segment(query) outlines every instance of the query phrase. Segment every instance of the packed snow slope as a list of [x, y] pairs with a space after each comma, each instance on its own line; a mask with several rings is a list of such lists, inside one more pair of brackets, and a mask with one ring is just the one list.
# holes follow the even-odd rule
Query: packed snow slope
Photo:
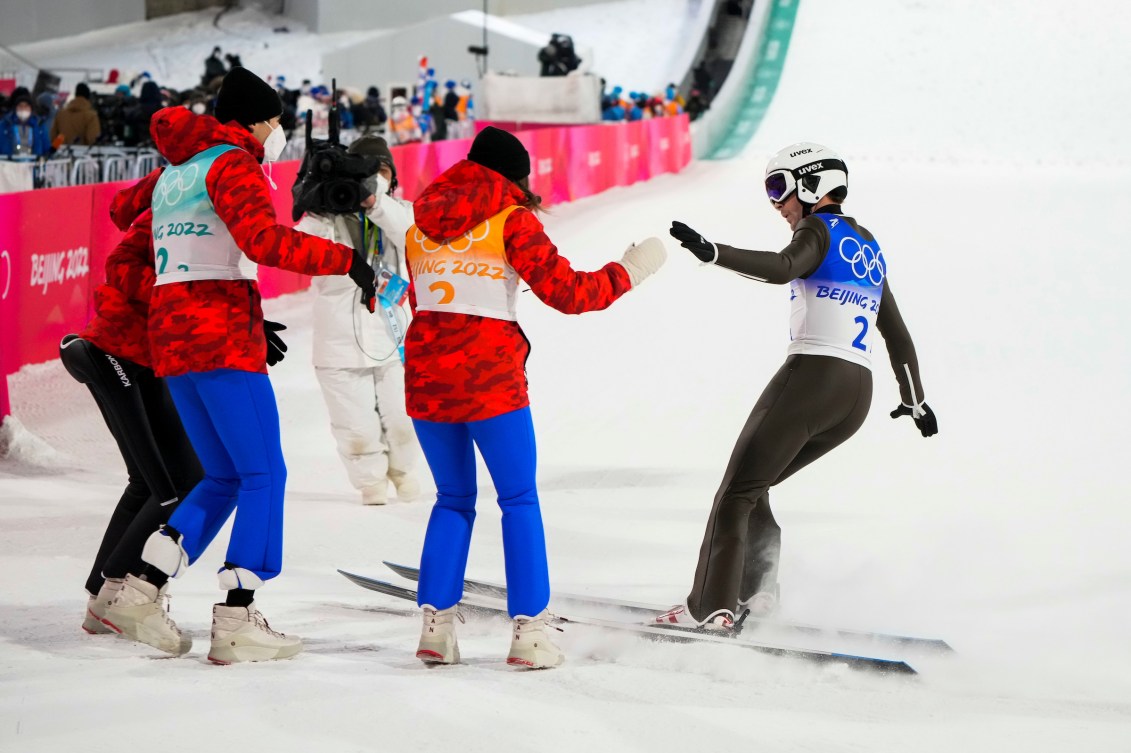
[[[875, 677], [716, 648], [657, 645], [573, 627], [559, 636], [569, 659], [561, 670], [522, 674], [505, 668], [506, 623], [472, 618], [461, 629], [464, 666], [428, 671], [413, 658], [419, 621], [414, 607], [360, 590], [334, 573], [336, 567], [383, 577], [381, 559], [416, 562], [429, 510], [426, 501], [363, 509], [344, 479], [311, 366], [308, 294], [268, 303], [270, 317], [287, 323], [288, 357], [273, 370], [289, 470], [285, 573], [258, 595], [272, 626], [304, 636], [308, 651], [291, 662], [218, 668], [205, 663], [210, 613], [227, 533], [174, 588], [173, 615], [196, 639], [186, 658], [158, 662], [143, 648], [80, 633], [83, 579], [125, 475], [90, 397], [54, 363], [25, 369], [11, 380], [15, 413], [58, 453], [34, 447], [0, 470], [0, 750], [115, 750], [145, 740], [173, 752], [214, 746], [282, 751], [549, 750], [653, 750], [749, 746], [772, 751], [1127, 751], [1131, 737], [1131, 552], [1124, 428], [1130, 422], [1128, 320], [1118, 271], [1126, 255], [1120, 210], [1131, 173], [1119, 130], [1129, 114], [1126, 4], [1104, 0], [1081, 10], [1026, 3], [804, 0], [778, 96], [745, 155], [554, 209], [545, 219], [549, 234], [577, 267], [594, 269], [678, 218], [716, 240], [751, 248], [780, 249], [790, 233], [760, 192], [764, 159], [782, 145], [807, 138], [840, 150], [851, 170], [850, 211], [877, 234], [890, 264], [890, 283], [918, 347], [927, 399], [940, 418], [939, 436], [923, 440], [908, 421], [886, 417], [899, 398], [880, 342], [876, 342], [874, 412], [855, 438], [772, 492], [773, 507], [784, 530], [782, 585], [785, 615], [813, 622], [945, 637], [959, 650], [952, 659], [913, 658], [921, 676], [912, 680]], [[533, 345], [529, 374], [541, 461], [539, 474], [555, 589], [675, 604], [687, 593], [711, 499], [738, 433], [761, 389], [782, 362], [788, 337], [788, 292], [709, 268], [671, 242], [669, 264], [607, 311], [566, 318], [523, 294], [519, 314]], [[485, 473], [468, 574], [497, 581], [503, 574], [499, 517]]]

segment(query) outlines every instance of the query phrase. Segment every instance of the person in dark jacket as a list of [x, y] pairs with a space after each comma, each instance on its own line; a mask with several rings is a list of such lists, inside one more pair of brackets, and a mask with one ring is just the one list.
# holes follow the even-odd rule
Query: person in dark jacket
[[75, 88], [74, 97], [57, 113], [49, 134], [53, 144], [57, 142], [63, 145], [91, 145], [97, 142], [101, 134], [101, 125], [97, 113], [93, 108], [89, 86], [85, 83], [80, 83]]
[[779, 605], [778, 567], [782, 534], [769, 506], [769, 490], [846, 441], [861, 427], [872, 402], [871, 353], [877, 329], [883, 336], [903, 401], [890, 417], [911, 416], [923, 437], [937, 434], [937, 420], [925, 401], [914, 345], [900, 314], [888, 278], [888, 264], [874, 235], [843, 212], [841, 206], [848, 194], [847, 167], [839, 156], [826, 147], [811, 142], [786, 146], [769, 162], [764, 180], [767, 196], [794, 232], [792, 242], [780, 253], [739, 249], [710, 241], [681, 222], [673, 222], [670, 234], [704, 263], [717, 265], [763, 283], [791, 285], [790, 341], [786, 361], [760, 395], [736, 443], [709, 516], [690, 595], [686, 601], [654, 619], [659, 623], [726, 631], [732, 630], [736, 613], [749, 612], [752, 617], [768, 617]]

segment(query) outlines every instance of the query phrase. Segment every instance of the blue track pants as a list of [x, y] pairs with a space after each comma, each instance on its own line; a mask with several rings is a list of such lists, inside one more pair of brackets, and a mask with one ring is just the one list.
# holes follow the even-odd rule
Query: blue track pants
[[192, 564], [204, 551], [235, 508], [236, 514], [225, 562], [252, 571], [265, 581], [281, 571], [284, 495], [286, 472], [280, 441], [279, 414], [268, 375], [228, 369], [221, 369], [166, 378], [167, 384], [188, 435], [206, 474], [170, 517], [169, 525], [184, 536], [182, 544]]
[[525, 408], [484, 420], [464, 423], [442, 423], [413, 419], [417, 434], [439, 492], [430, 517], [421, 560], [418, 603], [445, 610], [460, 601], [474, 520], [477, 491], [474, 446], [478, 446], [498, 493], [498, 503], [502, 511], [502, 526], [509, 615], [520, 615], [535, 616], [548, 606], [549, 582], [545, 540], [536, 487], [536, 445], [530, 410]]

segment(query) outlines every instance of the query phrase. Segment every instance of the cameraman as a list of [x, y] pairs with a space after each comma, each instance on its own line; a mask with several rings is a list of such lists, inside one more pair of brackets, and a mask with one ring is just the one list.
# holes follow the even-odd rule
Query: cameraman
[[572, 38], [568, 35], [554, 33], [551, 38], [550, 43], [539, 51], [538, 59], [541, 64], [540, 76], [565, 76], [580, 66], [581, 60], [576, 54]]
[[[412, 471], [419, 454], [413, 426], [406, 413], [401, 342], [408, 323], [403, 306], [388, 287], [390, 300], [381, 297], [382, 310], [371, 316], [357, 306], [357, 288], [347, 275], [314, 278], [313, 362], [331, 420], [331, 429], [351, 484], [360, 491], [363, 505], [381, 505], [387, 502], [388, 483], [393, 482], [398, 499], [409, 500], [420, 495], [420, 485]], [[379, 274], [386, 270], [407, 280], [403, 250], [407, 232], [414, 222], [412, 204], [391, 195], [396, 186], [396, 169], [385, 138], [366, 134], [352, 143], [347, 153], [379, 159], [379, 170], [363, 182], [364, 190], [371, 195], [365, 215], [307, 212], [295, 229], [359, 249]]]

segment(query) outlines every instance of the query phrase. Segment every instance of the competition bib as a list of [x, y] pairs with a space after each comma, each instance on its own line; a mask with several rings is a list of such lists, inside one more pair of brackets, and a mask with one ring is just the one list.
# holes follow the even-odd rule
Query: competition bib
[[815, 214], [829, 229], [830, 245], [820, 266], [806, 279], [796, 279], [791, 284], [790, 353], [827, 355], [837, 357], [870, 367], [875, 325], [887, 270], [886, 263], [877, 240], [866, 241], [842, 216]]
[[243, 254], [236, 245], [226, 226], [219, 218], [207, 193], [206, 178], [215, 160], [222, 154], [237, 147], [230, 145], [219, 145], [201, 152], [181, 165], [167, 167], [155, 186], [152, 199], [156, 285], [207, 279], [235, 280], [249, 279], [238, 267]]
[[519, 206], [511, 206], [473, 228], [463, 235], [445, 244], [433, 242], [414, 224], [409, 230], [406, 239], [406, 258], [415, 289], [417, 310], [468, 314], [516, 322], [515, 301], [519, 276], [506, 260], [503, 229], [507, 218]]

